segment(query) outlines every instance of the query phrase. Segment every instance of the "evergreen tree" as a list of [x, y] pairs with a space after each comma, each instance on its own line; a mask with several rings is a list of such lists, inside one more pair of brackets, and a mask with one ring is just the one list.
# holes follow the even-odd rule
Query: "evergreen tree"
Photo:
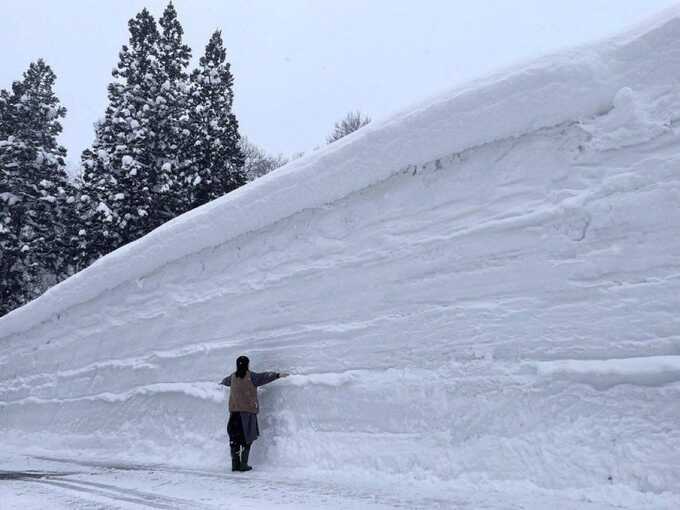
[[110, 251], [138, 238], [170, 219], [245, 184], [244, 158], [239, 145], [238, 123], [232, 112], [233, 80], [220, 33], [213, 35], [197, 68], [188, 77], [187, 70], [191, 52], [183, 40], [183, 31], [171, 2], [159, 20], [160, 30], [146, 8], [129, 22], [130, 40], [123, 46], [108, 89], [109, 103], [104, 118], [95, 126], [95, 142], [82, 155], [83, 179], [77, 203], [78, 214], [82, 216], [82, 227], [70, 237], [77, 246], [77, 265], [83, 267]]
[[36, 297], [67, 271], [68, 262], [64, 256], [68, 242], [64, 222], [69, 201], [68, 184], [64, 161], [66, 150], [56, 142], [62, 128], [60, 121], [67, 112], [53, 92], [56, 76], [43, 60], [30, 64], [22, 79], [13, 83], [11, 92], [0, 91], [0, 315]]
[[160, 29], [158, 44], [158, 56], [160, 63], [156, 80], [161, 85], [157, 99], [157, 109], [155, 159], [162, 185], [160, 191], [157, 195], [158, 201], [156, 208], [164, 221], [187, 211], [184, 198], [186, 191], [182, 173], [186, 162], [182, 160], [184, 152], [181, 148], [188, 143], [187, 138], [189, 132], [186, 128], [187, 121], [188, 83], [188, 66], [192, 51], [182, 40], [183, 30], [177, 18], [177, 13], [172, 3], [169, 3], [159, 21]]
[[9, 114], [8, 112], [10, 95], [9, 92], [3, 89], [0, 89], [0, 140], [5, 140], [9, 135], [8, 128], [9, 130]]
[[183, 43], [183, 36], [184, 32], [177, 17], [177, 13], [172, 2], [170, 2], [159, 21], [161, 28], [158, 45], [159, 45], [159, 58], [163, 71], [169, 80], [186, 80], [188, 77], [187, 70], [191, 55], [191, 49]]
[[159, 92], [161, 85], [157, 80], [161, 74], [157, 43], [159, 36], [155, 20], [145, 9], [129, 21], [130, 43], [122, 47], [117, 66], [112, 73], [114, 80], [108, 87], [109, 104], [104, 117], [96, 126], [94, 144], [82, 153], [83, 180], [79, 204], [85, 209], [83, 218], [86, 242], [79, 262], [81, 267], [109, 252], [144, 235], [163, 222], [156, 213], [157, 201], [154, 196], [165, 185], [156, 165], [156, 132], [159, 115], [159, 105], [164, 104]]
[[184, 146], [184, 159], [187, 163], [182, 181], [189, 189], [186, 197], [188, 209], [198, 206], [223, 195], [245, 184], [247, 180], [244, 170], [244, 157], [239, 144], [240, 137], [236, 118], [232, 111], [233, 97], [233, 80], [220, 31], [215, 31], [211, 37], [197, 68], [192, 72], [187, 125], [189, 143]]

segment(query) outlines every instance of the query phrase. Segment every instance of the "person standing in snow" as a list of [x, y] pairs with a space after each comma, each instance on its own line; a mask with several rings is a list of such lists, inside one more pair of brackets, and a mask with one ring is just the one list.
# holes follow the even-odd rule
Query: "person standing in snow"
[[224, 378], [219, 384], [230, 387], [229, 408], [229, 419], [227, 429], [229, 435], [232, 464], [232, 471], [248, 471], [253, 468], [247, 464], [252, 442], [259, 436], [257, 417], [259, 409], [257, 394], [257, 387], [262, 386], [280, 378], [287, 377], [288, 373], [270, 372], [257, 373], [249, 371], [249, 358], [241, 355], [236, 361], [236, 372]]

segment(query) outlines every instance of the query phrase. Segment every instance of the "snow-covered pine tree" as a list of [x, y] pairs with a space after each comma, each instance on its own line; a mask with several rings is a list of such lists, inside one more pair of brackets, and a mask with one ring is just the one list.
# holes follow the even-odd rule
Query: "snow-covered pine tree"
[[68, 262], [64, 256], [67, 237], [64, 221], [69, 203], [68, 183], [64, 160], [67, 151], [57, 143], [57, 136], [63, 131], [60, 121], [67, 111], [60, 103], [53, 90], [56, 77], [50, 67], [41, 59], [31, 64], [21, 80], [14, 81], [11, 92], [0, 91], [0, 315], [36, 297], [57, 280], [67, 271]]
[[158, 110], [161, 85], [157, 80], [161, 74], [158, 53], [159, 35], [154, 17], [145, 9], [129, 21], [130, 43], [121, 48], [118, 65], [112, 72], [114, 80], [108, 87], [109, 104], [104, 117], [96, 126], [94, 144], [82, 153], [83, 180], [79, 204], [88, 208], [83, 217], [83, 248], [78, 265], [83, 267], [105, 254], [144, 235], [163, 222], [155, 209], [158, 202], [155, 195], [165, 183], [158, 172], [156, 157]]
[[188, 130], [184, 129], [188, 120], [187, 109], [189, 81], [188, 68], [191, 52], [190, 48], [183, 42], [183, 30], [171, 1], [159, 21], [160, 29], [158, 42], [159, 74], [156, 80], [161, 86], [156, 100], [157, 108], [155, 159], [160, 178], [160, 189], [156, 196], [159, 200], [156, 208], [164, 222], [188, 210], [185, 203], [186, 185], [182, 174], [185, 162], [181, 160], [183, 151], [181, 149], [187, 142]]
[[211, 37], [199, 62], [198, 68], [192, 72], [191, 78], [187, 127], [190, 143], [184, 147], [184, 159], [189, 162], [183, 175], [185, 184], [190, 185], [190, 193], [187, 197], [188, 209], [196, 207], [227, 193], [245, 184], [247, 180], [244, 170], [244, 157], [239, 144], [238, 122], [232, 111], [233, 97], [233, 80], [220, 31], [215, 31]]

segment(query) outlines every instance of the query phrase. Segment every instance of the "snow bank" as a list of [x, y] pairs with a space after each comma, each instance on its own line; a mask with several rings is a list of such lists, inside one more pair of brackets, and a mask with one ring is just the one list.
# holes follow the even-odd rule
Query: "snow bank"
[[312, 384], [321, 385], [334, 386], [336, 387], [351, 383], [356, 378], [356, 374], [349, 372], [348, 373], [334, 374], [333, 373], [325, 374], [293, 375], [284, 382], [296, 386], [300, 386]]
[[680, 382], [680, 356], [652, 356], [646, 357], [602, 360], [561, 360], [535, 363], [537, 373], [542, 377], [552, 379], [564, 379], [589, 385], [599, 389], [608, 389], [616, 385], [625, 384], [644, 386], [660, 386], [673, 383]]
[[[11, 402], [11, 405], [33, 404], [63, 404], [71, 401], [93, 401], [97, 400], [110, 403], [125, 402], [139, 396], [175, 394], [176, 393], [185, 395], [194, 398], [209, 400], [219, 403], [223, 403], [225, 401], [223, 393], [217, 385], [213, 382], [195, 382], [191, 383], [164, 383], [154, 384], [137, 387], [125, 392], [119, 393], [106, 392], [94, 395], [86, 395], [71, 399], [67, 398], [56, 398], [48, 399], [37, 397], [29, 397], [22, 399], [16, 399]], [[4, 402], [0, 402], [0, 408], [9, 404]]]
[[355, 134], [285, 166], [255, 182], [166, 224], [143, 238], [105, 257], [90, 267], [50, 290], [38, 299], [0, 319], [0, 336], [18, 333], [75, 305], [88, 301], [126, 281], [139, 279], [170, 262], [257, 230], [303, 210], [318, 207], [375, 184], [408, 167], [477, 146], [542, 128], [585, 118], [607, 110], [620, 90], [634, 83], [639, 87], [674, 85], [680, 64], [676, 47], [680, 24], [678, 9], [673, 9], [658, 18], [624, 35], [597, 45], [546, 58], [466, 85], [381, 122], [374, 123]]

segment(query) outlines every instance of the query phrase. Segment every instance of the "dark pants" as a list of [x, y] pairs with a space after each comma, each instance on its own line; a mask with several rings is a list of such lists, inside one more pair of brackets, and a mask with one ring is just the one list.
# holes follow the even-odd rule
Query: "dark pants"
[[230, 415], [227, 426], [227, 430], [231, 446], [246, 446], [247, 444], [244, 432], [241, 416], [239, 412], [231, 412]]
[[256, 416], [250, 413], [233, 412], [230, 415], [227, 426], [230, 443], [230, 450], [232, 461], [232, 471], [248, 471], [252, 469], [248, 464], [248, 459], [250, 450], [250, 446], [259, 433]]
[[259, 434], [259, 428], [256, 414], [244, 412], [231, 412], [227, 426], [227, 430], [230, 440], [230, 444], [246, 445], [250, 444], [258, 438]]

